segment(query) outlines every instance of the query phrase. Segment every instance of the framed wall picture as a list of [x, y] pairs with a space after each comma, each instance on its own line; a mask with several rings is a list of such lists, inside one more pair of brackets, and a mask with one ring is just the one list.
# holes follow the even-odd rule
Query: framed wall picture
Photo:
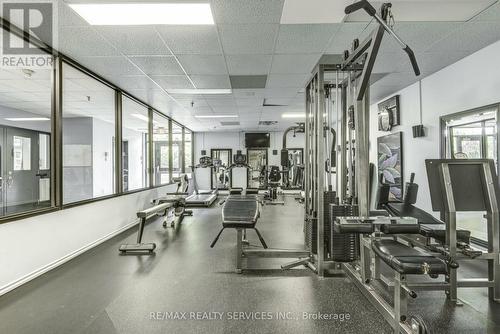
[[378, 127], [379, 131], [390, 131], [393, 127], [401, 124], [400, 119], [400, 110], [399, 95], [396, 95], [378, 104]]
[[378, 156], [378, 175], [383, 174], [382, 183], [390, 185], [390, 191], [389, 200], [394, 201], [402, 201], [403, 197], [403, 158], [402, 135], [402, 131], [377, 138]]

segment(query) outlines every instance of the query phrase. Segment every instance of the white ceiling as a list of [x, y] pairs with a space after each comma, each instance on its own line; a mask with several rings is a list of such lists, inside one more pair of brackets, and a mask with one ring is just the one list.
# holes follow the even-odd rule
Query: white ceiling
[[[283, 112], [304, 112], [303, 88], [314, 66], [324, 53], [340, 53], [350, 45], [353, 38], [366, 36], [373, 26], [367, 26], [368, 16], [362, 22], [318, 23], [328, 19], [328, 10], [305, 12], [302, 18], [297, 9], [290, 11], [290, 6], [297, 5], [297, 0], [210, 0], [216, 25], [210, 26], [90, 26], [61, 0], [58, 7], [58, 49], [140, 99], [196, 131], [275, 130], [286, 128], [297, 120], [285, 120], [280, 117]], [[415, 51], [424, 77], [500, 39], [500, 5], [496, 3], [477, 15], [477, 5], [472, 11], [474, 17], [466, 22], [449, 22], [449, 16], [430, 22], [399, 22], [396, 14], [396, 31]], [[39, 82], [35, 76], [28, 80], [21, 75], [0, 70], [0, 104], [32, 112], [46, 113], [50, 108], [50, 76]], [[371, 98], [377, 100], [416, 81], [405, 55], [390, 38], [386, 35], [373, 73], [389, 73], [372, 85]], [[99, 89], [86, 79], [68, 76], [67, 81], [72, 112], [108, 113], [110, 100], [106, 89]], [[265, 88], [233, 90], [233, 94], [192, 96], [167, 94], [167, 89], [186, 88], [230, 88], [229, 75], [268, 75]], [[195, 114], [237, 114], [239, 119], [196, 119]], [[430, 11], [432, 1], [397, 0], [392, 2], [395, 9], [402, 2], [421, 3], [421, 8]], [[277, 120], [278, 124], [271, 126], [258, 126], [260, 120]], [[240, 121], [240, 126], [221, 126], [220, 121]], [[316, 6], [325, 0], [309, 0], [300, 2]], [[262, 107], [264, 98], [268, 104], [286, 105], [282, 107]], [[457, 8], [457, 15], [468, 16], [463, 11], [463, 7]], [[493, 1], [480, 0], [483, 7]], [[280, 22], [307, 22], [298, 24], [281, 24]], [[341, 14], [332, 13], [332, 22]], [[450, 3], [454, 1], [445, 0], [439, 2]], [[86, 96], [90, 96], [91, 108]]]

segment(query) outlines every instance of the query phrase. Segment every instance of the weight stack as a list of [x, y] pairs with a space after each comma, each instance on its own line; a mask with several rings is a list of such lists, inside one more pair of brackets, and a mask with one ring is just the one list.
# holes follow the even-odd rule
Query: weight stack
[[335, 233], [333, 226], [337, 217], [347, 217], [358, 216], [358, 206], [352, 205], [330, 205], [330, 215], [331, 247], [330, 249], [331, 259], [336, 262], [351, 262], [357, 260], [358, 256], [358, 249], [359, 239], [357, 234], [343, 234]]
[[325, 253], [324, 255], [326, 259], [331, 258], [331, 251], [330, 253], [332, 243], [331, 240], [331, 227], [330, 220], [331, 222], [330, 216], [331, 218], [330, 205], [336, 204], [336, 191], [324, 191], [324, 249]]
[[316, 249], [313, 245], [313, 237], [314, 235], [313, 230], [313, 226], [317, 225], [317, 219], [315, 216], [313, 217], [309, 214], [308, 217], [305, 221], [304, 228], [304, 238], [305, 244], [307, 249], [311, 250], [315, 255], [316, 253]]
[[[325, 258], [328, 258], [331, 241], [330, 243], [331, 236], [330, 212], [329, 208], [331, 204], [335, 204], [336, 198], [336, 191], [326, 191], [323, 193], [324, 199], [324, 254]], [[313, 254], [317, 254], [317, 246], [318, 242], [317, 235], [318, 228], [317, 219], [313, 219], [308, 226], [306, 221], [306, 244], [311, 250]]]

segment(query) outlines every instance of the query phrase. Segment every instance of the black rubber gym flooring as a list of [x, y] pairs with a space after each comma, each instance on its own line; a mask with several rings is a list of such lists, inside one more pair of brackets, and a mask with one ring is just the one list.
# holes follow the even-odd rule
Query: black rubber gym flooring
[[[0, 333], [281, 333], [391, 333], [390, 327], [350, 281], [346, 277], [319, 278], [306, 269], [296, 269], [284, 272], [275, 269], [246, 272], [241, 275], [234, 273], [234, 259], [235, 231], [226, 230], [214, 250], [208, 246], [220, 228], [220, 207], [215, 205], [209, 209], [196, 209], [193, 217], [187, 217], [177, 229], [162, 227], [160, 218], [147, 225], [144, 240], [157, 242], [156, 254], [152, 256], [118, 255], [118, 246], [124, 242], [134, 242], [136, 235], [135, 227], [124, 233], [0, 298]], [[484, 288], [458, 292], [466, 302], [464, 306], [454, 307], [447, 303], [442, 292], [427, 292], [410, 305], [410, 313], [421, 313], [437, 333], [500, 333], [500, 306], [488, 303]], [[288, 197], [285, 206], [264, 206], [258, 227], [271, 247], [300, 248], [303, 244], [303, 206]], [[262, 268], [279, 268], [279, 263], [288, 261], [264, 259], [250, 262], [250, 266]], [[249, 230], [248, 237], [252, 245], [258, 245], [258, 238]]]

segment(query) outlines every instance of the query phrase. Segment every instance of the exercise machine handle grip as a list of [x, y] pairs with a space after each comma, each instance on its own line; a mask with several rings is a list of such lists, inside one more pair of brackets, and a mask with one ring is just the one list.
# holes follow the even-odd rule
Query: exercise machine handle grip
[[364, 9], [370, 16], [374, 16], [376, 13], [376, 9], [366, 0], [361, 0], [359, 1], [354, 3], [350, 5], [345, 8], [345, 14], [350, 14], [361, 9]]
[[413, 68], [415, 75], [418, 76], [421, 74], [416, 58], [414, 53], [412, 49], [407, 45], [402, 49], [408, 54], [411, 64]]

